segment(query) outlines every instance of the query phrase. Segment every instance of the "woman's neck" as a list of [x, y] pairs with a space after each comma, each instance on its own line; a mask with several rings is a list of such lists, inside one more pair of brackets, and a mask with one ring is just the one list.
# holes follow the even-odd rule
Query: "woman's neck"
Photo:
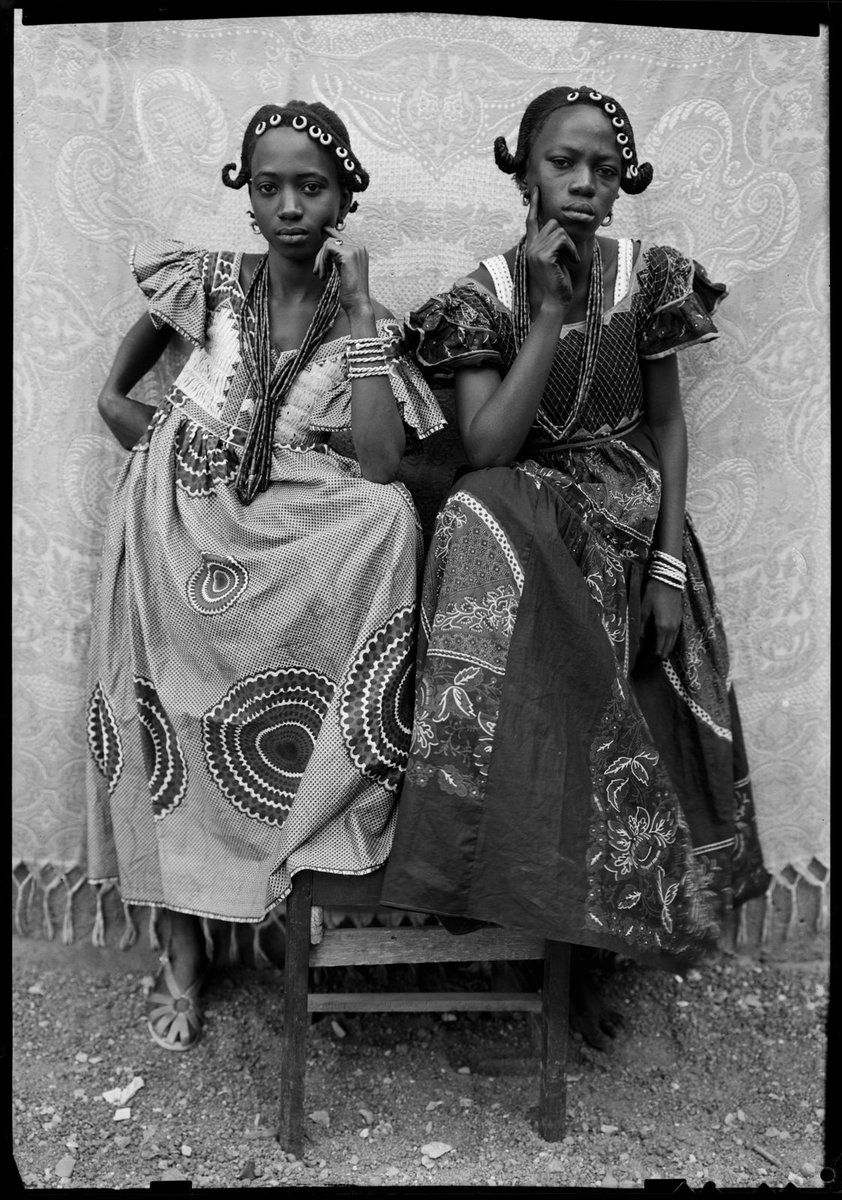
[[326, 280], [313, 273], [314, 260], [292, 261], [273, 253], [270, 248], [268, 255], [268, 280], [270, 297], [285, 304], [290, 303], [300, 303], [319, 298], [324, 291]]
[[569, 259], [565, 257], [565, 264], [568, 268], [574, 290], [587, 290], [589, 282], [594, 249], [595, 238], [575, 244], [579, 255], [579, 262], [571, 264]]

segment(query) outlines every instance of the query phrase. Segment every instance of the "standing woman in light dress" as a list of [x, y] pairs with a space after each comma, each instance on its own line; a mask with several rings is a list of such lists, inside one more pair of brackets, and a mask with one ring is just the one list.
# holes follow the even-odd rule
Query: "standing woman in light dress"
[[[162, 240], [135, 247], [130, 265], [149, 307], [121, 344], [99, 400], [100, 413], [128, 453], [112, 501], [95, 604], [90, 658], [88, 877], [118, 882], [124, 902], [164, 910], [165, 952], [147, 1013], [152, 1038], [170, 1051], [192, 1048], [202, 1034], [201, 986], [209, 960], [200, 917], [257, 923], [288, 894], [294, 872], [307, 868], [346, 874], [370, 873], [388, 857], [410, 731], [420, 531], [411, 496], [395, 479], [408, 432], [422, 439], [445, 423], [432, 394], [402, 347], [399, 324], [369, 292], [367, 249], [344, 229], [368, 180], [339, 117], [320, 102], [261, 106], [244, 131], [240, 166], [227, 164], [221, 179], [230, 188], [248, 187], [253, 227], [267, 242], [263, 254], [215, 252]], [[192, 345], [192, 353], [164, 399], [153, 409], [129, 396], [175, 332]], [[330, 448], [330, 434], [351, 433], [357, 461]]]
[[[687, 442], [675, 352], [718, 336], [710, 315], [725, 294], [687, 254], [649, 240], [603, 236], [621, 192], [639, 195], [653, 177], [650, 163], [639, 164], [630, 120], [618, 102], [590, 87], [557, 87], [535, 98], [523, 113], [515, 155], [497, 138], [495, 162], [514, 179], [527, 209], [524, 237], [410, 315], [406, 332], [422, 365], [453, 371], [459, 430], [472, 471], [458, 480], [437, 519], [424, 580], [414, 734], [382, 899], [396, 907], [439, 914], [455, 933], [484, 922], [519, 928], [581, 948], [603, 948], [662, 965], [689, 960], [711, 947], [732, 907], [763, 893], [768, 881], [756, 833], [750, 780], [719, 609], [693, 522], [685, 510]], [[586, 1038], [602, 1046], [616, 1023], [584, 1012]]]

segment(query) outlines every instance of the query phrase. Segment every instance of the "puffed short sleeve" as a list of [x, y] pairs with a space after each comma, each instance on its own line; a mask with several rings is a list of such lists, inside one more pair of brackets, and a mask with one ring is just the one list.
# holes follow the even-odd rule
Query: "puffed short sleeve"
[[648, 293], [643, 299], [638, 336], [638, 351], [642, 359], [657, 359], [673, 353], [680, 349], [717, 338], [720, 334], [711, 316], [728, 293], [725, 285], [711, 281], [702, 265], [671, 247], [653, 246], [646, 249], [647, 259], [644, 286]]
[[160, 329], [165, 323], [194, 345], [204, 346], [207, 315], [207, 281], [211, 272], [213, 255], [204, 250], [191, 248], [178, 241], [170, 239], [157, 239], [134, 245], [130, 259], [130, 268], [145, 298], [153, 324]]
[[401, 329], [397, 321], [388, 321], [380, 326], [379, 331], [389, 365], [389, 380], [405, 426], [412, 430], [418, 439], [424, 439], [445, 427], [447, 423], [433, 392], [412, 357], [408, 354]]
[[492, 299], [478, 288], [467, 282], [454, 284], [449, 291], [436, 295], [406, 317], [404, 332], [407, 344], [419, 363], [427, 367], [452, 371], [463, 367], [484, 365], [503, 367], [503, 358], [499, 348], [499, 313]]

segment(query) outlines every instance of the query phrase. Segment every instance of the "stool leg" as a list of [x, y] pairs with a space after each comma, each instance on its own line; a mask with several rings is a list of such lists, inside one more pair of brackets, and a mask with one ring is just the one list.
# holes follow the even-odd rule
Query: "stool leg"
[[570, 944], [546, 940], [542, 997], [542, 1039], [540, 1085], [538, 1113], [538, 1129], [541, 1137], [548, 1141], [558, 1141], [563, 1138], [566, 1124], [566, 1072], [569, 1030]]
[[287, 899], [285, 960], [284, 967], [284, 1026], [282, 1038], [281, 1099], [278, 1141], [285, 1151], [300, 1156], [303, 1143], [303, 1115], [306, 1063], [306, 1048], [309, 1020], [307, 1005], [309, 981], [310, 931], [310, 914], [312, 891], [312, 875], [310, 871], [301, 871], [296, 875], [293, 888]]

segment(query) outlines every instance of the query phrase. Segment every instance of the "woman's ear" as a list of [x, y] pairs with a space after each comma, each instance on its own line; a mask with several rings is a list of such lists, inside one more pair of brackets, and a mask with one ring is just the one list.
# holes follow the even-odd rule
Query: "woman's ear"
[[339, 213], [337, 220], [341, 222], [345, 220], [349, 213], [352, 209], [353, 197], [351, 190], [346, 187], [342, 187], [341, 192], [341, 197]]

